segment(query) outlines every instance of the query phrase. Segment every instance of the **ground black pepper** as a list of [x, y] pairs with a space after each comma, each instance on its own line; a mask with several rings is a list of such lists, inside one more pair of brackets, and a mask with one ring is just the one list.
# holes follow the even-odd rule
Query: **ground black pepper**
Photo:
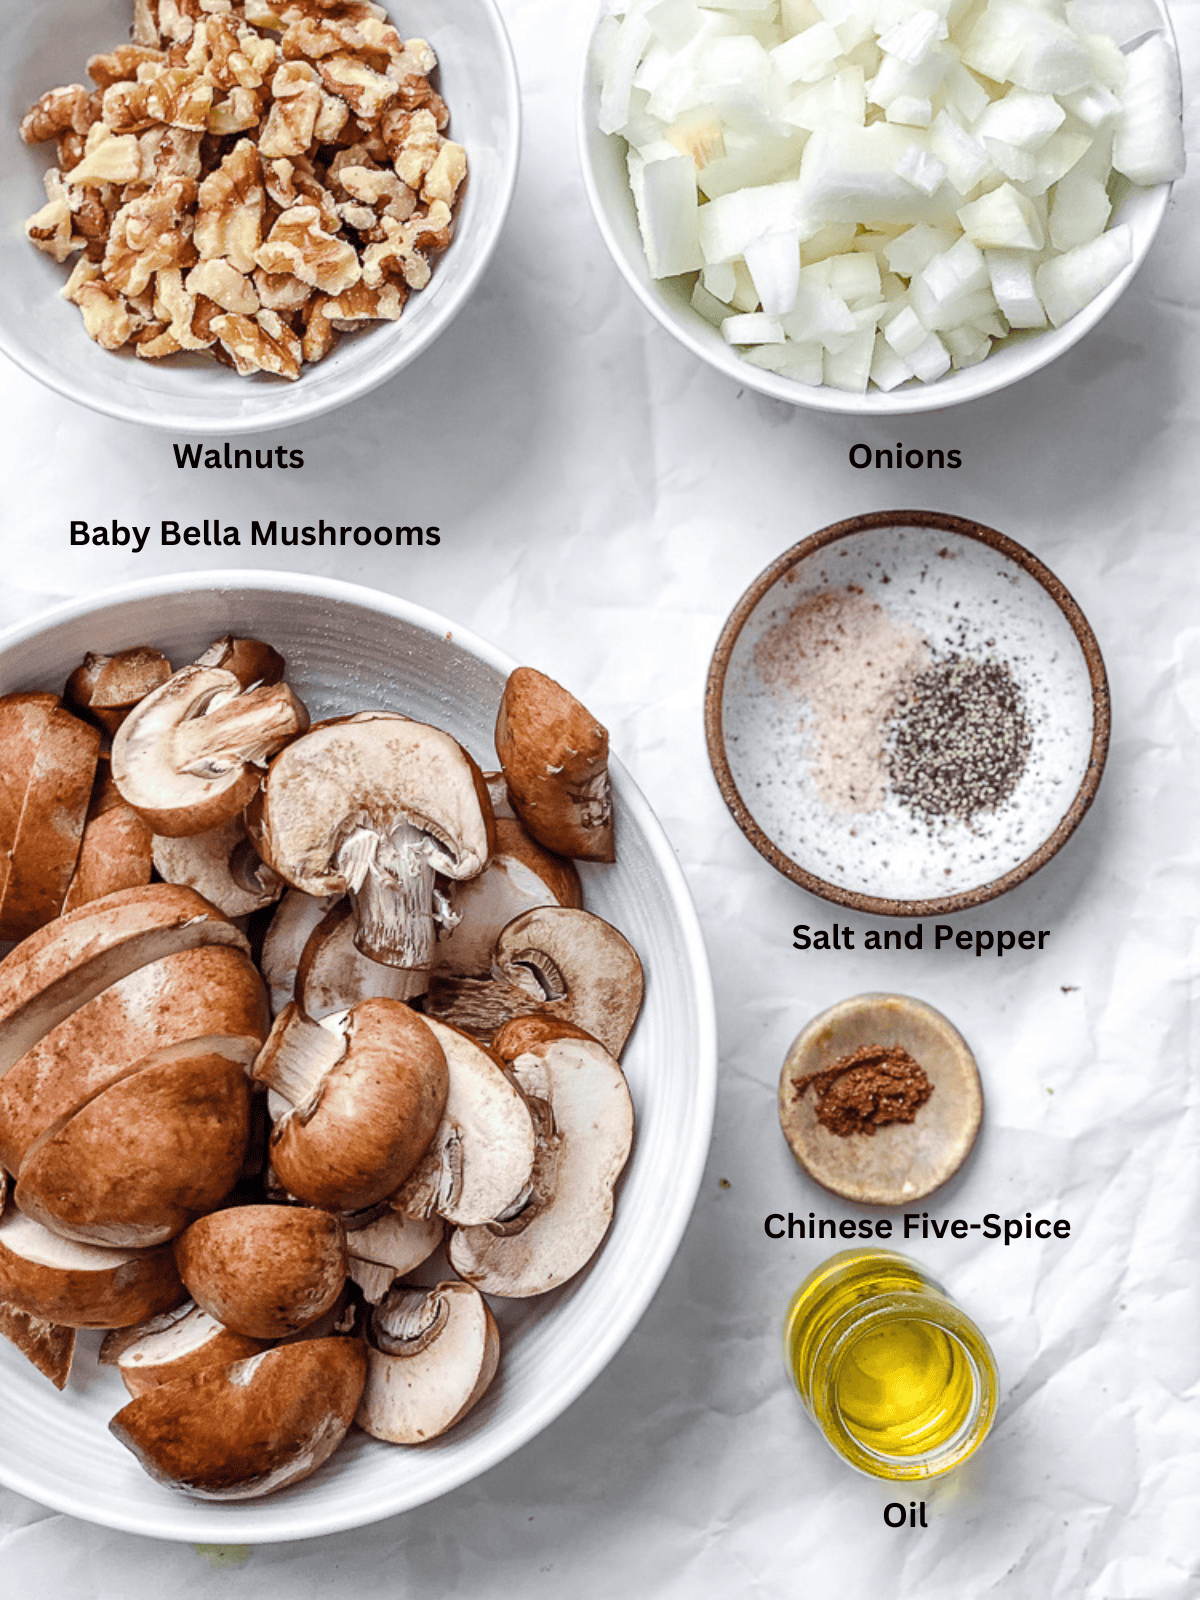
[[794, 1086], [793, 1097], [797, 1102], [811, 1086], [817, 1098], [816, 1120], [831, 1132], [844, 1138], [856, 1133], [873, 1136], [877, 1128], [893, 1123], [910, 1123], [933, 1092], [933, 1086], [921, 1065], [902, 1047], [868, 1044], [834, 1062], [831, 1066], [800, 1078]]
[[914, 675], [898, 698], [889, 733], [886, 759], [891, 790], [902, 804], [931, 823], [944, 820], [970, 822], [979, 812], [995, 810], [1013, 793], [1025, 769], [1033, 745], [1022, 692], [1006, 663], [990, 660], [981, 662], [954, 652]]

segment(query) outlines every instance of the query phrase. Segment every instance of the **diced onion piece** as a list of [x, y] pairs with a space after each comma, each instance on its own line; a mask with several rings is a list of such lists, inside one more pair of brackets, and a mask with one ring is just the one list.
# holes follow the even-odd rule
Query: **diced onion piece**
[[773, 316], [781, 316], [793, 310], [799, 285], [801, 260], [798, 232], [791, 232], [770, 235], [746, 247], [745, 260], [764, 312]]
[[921, 207], [928, 204], [897, 171], [898, 164], [916, 136], [908, 131], [882, 122], [861, 128], [842, 118], [831, 117], [811, 134], [801, 161], [800, 202], [814, 222], [905, 223], [922, 220]]
[[899, 235], [884, 247], [884, 256], [893, 272], [910, 279], [925, 268], [933, 258], [951, 247], [956, 239], [949, 229], [922, 224], [918, 224]]
[[948, 351], [936, 334], [926, 329], [910, 306], [904, 306], [883, 328], [884, 336], [891, 348], [911, 366], [915, 375], [926, 382], [932, 381], [950, 369], [951, 361]]
[[785, 336], [779, 318], [760, 313], [752, 312], [725, 317], [721, 324], [722, 335], [730, 345], [782, 344]]
[[994, 298], [1012, 327], [1026, 329], [1047, 327], [1047, 317], [1035, 287], [1035, 260], [1027, 251], [989, 250], [984, 252]]
[[947, 176], [947, 169], [941, 161], [913, 142], [901, 155], [897, 168], [898, 174], [921, 193], [928, 197], [934, 195]]
[[865, 393], [870, 377], [875, 345], [875, 329], [873, 324], [861, 330], [839, 352], [827, 351], [824, 360], [823, 378], [826, 385], [854, 393]]
[[1023, 4], [1018, 0], [991, 0], [975, 24], [961, 54], [965, 65], [996, 81], [1050, 94], [1069, 93], [1085, 87], [1091, 80], [1091, 57], [1086, 45], [1067, 22], [1035, 4]]
[[802, 32], [791, 37], [770, 52], [771, 59], [785, 86], [799, 83], [812, 84], [825, 77], [843, 52], [836, 31], [826, 22], [820, 21]]
[[1096, 179], [1084, 174], [1069, 173], [1055, 188], [1049, 211], [1048, 232], [1053, 247], [1059, 251], [1066, 251], [1097, 237], [1105, 230], [1111, 211], [1111, 206], [1105, 186]]
[[721, 262], [703, 267], [700, 280], [707, 292], [718, 300], [728, 305], [732, 303], [737, 285], [736, 273], [732, 262]]
[[891, 347], [882, 333], [878, 333], [875, 340], [870, 376], [873, 382], [884, 392], [889, 392], [915, 377], [913, 370]]
[[792, 96], [785, 105], [782, 114], [784, 121], [798, 128], [813, 131], [831, 114], [849, 118], [860, 126], [865, 123], [866, 107], [865, 78], [862, 66], [850, 66]]
[[951, 355], [953, 367], [958, 370], [977, 364], [988, 355], [991, 345], [990, 338], [969, 324], [945, 330], [944, 338]]
[[598, 122], [601, 130], [606, 133], [614, 133], [621, 130], [627, 119], [634, 76], [643, 52], [651, 37], [650, 26], [641, 10], [635, 6], [625, 14], [615, 38], [601, 87]]
[[982, 253], [968, 238], [961, 238], [948, 250], [934, 257], [912, 281], [910, 288], [910, 305], [925, 327], [933, 331], [940, 331], [969, 319], [974, 313], [985, 314], [994, 308], [987, 266]]
[[783, 326], [789, 339], [798, 343], [816, 343], [826, 348], [843, 346], [858, 330], [853, 315], [843, 300], [825, 285], [811, 281], [808, 268], [801, 274], [801, 282], [794, 309], [783, 320]]
[[973, 132], [980, 139], [994, 139], [1021, 150], [1036, 151], [1061, 127], [1067, 114], [1052, 95], [1032, 93], [1022, 89], [1011, 89], [1004, 97], [991, 103], [976, 122]]
[[824, 351], [819, 344], [797, 344], [789, 340], [784, 345], [761, 345], [746, 349], [743, 358], [749, 363], [813, 387], [819, 387], [824, 381]]
[[693, 288], [690, 302], [692, 306], [707, 322], [718, 328], [729, 317], [730, 309], [729, 304], [717, 298], [707, 291], [698, 278]]
[[961, 197], [967, 197], [993, 168], [991, 157], [982, 142], [960, 125], [949, 111], [944, 109], [938, 113], [931, 126], [929, 139], [931, 152], [944, 166], [948, 180]]
[[1049, 260], [1037, 270], [1035, 281], [1037, 292], [1053, 325], [1059, 327], [1085, 307], [1109, 285], [1132, 259], [1132, 241], [1128, 225], [1119, 225], [1090, 242]]
[[704, 264], [699, 235], [699, 210], [693, 161], [664, 141], [641, 152], [630, 151], [628, 161], [631, 186], [644, 247], [652, 277], [661, 278], [699, 269]]
[[1009, 182], [959, 209], [957, 215], [967, 237], [981, 249], [992, 248], [1041, 250], [1044, 243], [1042, 226], [1032, 202]]
[[699, 237], [705, 263], [727, 261], [744, 256], [748, 246], [773, 233], [795, 225], [801, 232], [804, 214], [801, 180], [790, 180], [782, 183], [745, 188], [714, 199], [699, 209]]
[[1152, 34], [1127, 56], [1128, 79], [1114, 133], [1113, 166], [1133, 182], [1148, 186], [1175, 180], [1183, 175], [1185, 162], [1182, 121], [1182, 91], [1179, 61], [1164, 34]]
[[879, 47], [885, 53], [911, 65], [919, 65], [929, 58], [939, 39], [946, 36], [948, 30], [942, 16], [935, 9], [925, 8], [913, 13], [880, 34]]

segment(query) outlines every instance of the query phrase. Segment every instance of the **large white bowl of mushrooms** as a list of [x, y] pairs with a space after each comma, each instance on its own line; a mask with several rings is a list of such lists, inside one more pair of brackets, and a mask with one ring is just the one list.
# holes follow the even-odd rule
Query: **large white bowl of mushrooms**
[[[601, 776], [576, 773], [565, 813], [543, 786], [552, 761], [527, 752], [555, 721], [556, 686], [419, 606], [330, 580], [275, 573], [216, 573], [143, 583], [56, 609], [0, 639], [0, 713], [24, 740], [62, 715], [47, 703], [90, 653], [68, 696], [78, 710], [108, 713], [142, 694], [113, 740], [112, 774], [160, 833], [153, 861], [175, 884], [84, 885], [88, 832], [72, 873], [56, 868], [72, 910], [44, 924], [0, 964], [0, 1009], [8, 1008], [0, 1138], [22, 1144], [0, 1232], [0, 1271], [29, 1311], [52, 1278], [72, 1332], [54, 1386], [14, 1344], [0, 1340], [0, 1482], [60, 1511], [154, 1537], [218, 1543], [286, 1541], [362, 1525], [418, 1505], [468, 1481], [528, 1441], [570, 1405], [611, 1359], [651, 1300], [683, 1235], [709, 1148], [717, 1067], [713, 1005], [703, 944], [687, 889], [666, 837], [619, 760], [609, 760], [615, 862], [606, 862], [608, 806]], [[167, 1161], [150, 1134], [136, 1183], [113, 1181], [95, 1113], [140, 1085], [198, 1073], [244, 1105], [241, 1070], [254, 1074], [254, 1106], [275, 1120], [265, 1172], [239, 1157], [220, 1146], [226, 1113], [193, 1124], [227, 1177], [205, 1176], [208, 1192], [145, 1196]], [[83, 1108], [20, 1100], [19, 1088], [49, 1056], [46, 1027], [87, 1035], [80, 1021], [173, 962], [240, 974], [221, 1029], [181, 1024], [184, 1047], [155, 1034], [159, 1013], [141, 1016], [153, 1062], [115, 1081], [102, 1059]], [[244, 837], [225, 860], [187, 866], [189, 811], [207, 822], [249, 790], [250, 838], [290, 874], [288, 911], [257, 909], [249, 925], [258, 983], [236, 913], [271, 886]], [[421, 1154], [352, 1148], [334, 1123], [357, 1092], [344, 1072], [361, 1057], [370, 1091], [419, 1102]], [[401, 797], [372, 842], [377, 802], [345, 787], [372, 765], [364, 740], [430, 745], [435, 795]], [[308, 1384], [342, 1412], [335, 1451], [316, 1444], [321, 1418], [264, 1456], [212, 1429], [212, 1417], [275, 1418]], [[529, 1149], [498, 1178], [475, 1165], [462, 1083], [475, 1071], [491, 1074], [487, 1128], [524, 1115]], [[581, 1175], [565, 1078], [579, 1083], [596, 1061], [613, 1104], [596, 1177]], [[265, 785], [198, 746], [210, 714], [239, 734], [269, 704]], [[255, 1251], [251, 1280], [302, 1247], [304, 1315], [246, 1307], [245, 1248]], [[392, 1395], [437, 1347], [442, 1327], [475, 1367], [431, 1376], [436, 1417], [400, 1415]], [[534, 873], [513, 837], [539, 808], [556, 814], [529, 827], [579, 826], [578, 860]], [[600, 1204], [533, 1250], [550, 1167], [565, 1188], [599, 1187]], [[401, 1211], [423, 1216], [437, 1248], [405, 1273], [379, 1243]], [[95, 1290], [97, 1310], [76, 1314], [69, 1297], [120, 1249], [131, 1250], [143, 1287]], [[334, 864], [317, 859], [314, 773], [331, 773], [347, 816], [332, 827]], [[163, 653], [149, 696], [96, 659], [118, 657], [136, 680], [152, 657], [120, 657], [136, 645]], [[481, 886], [486, 875], [524, 882], [528, 909], [513, 919]], [[389, 894], [417, 898], [430, 889], [416, 933], [377, 913]], [[186, 1376], [215, 1319], [238, 1334], [211, 1368]], [[398, 1021], [442, 1086], [390, 1065], [404, 1045], [386, 1033]], [[284, 658], [281, 683], [271, 653], [246, 659], [220, 644], [199, 667], [188, 665], [223, 638], [260, 640]], [[185, 1297], [149, 1270], [160, 1257], [201, 1307], [184, 1325], [172, 1308]], [[0, 896], [0, 918], [38, 919], [29, 887]], [[53, 1166], [81, 1173], [79, 1138], [97, 1153], [63, 1197]], [[99, 1331], [167, 1310], [163, 1332]], [[167, 1390], [187, 1396], [190, 1422], [156, 1409]], [[602, 941], [576, 970], [569, 948], [597, 930]], [[310, 740], [298, 798], [287, 758]], [[43, 886], [48, 873], [33, 850], [21, 883]], [[405, 1171], [400, 1207], [377, 1171]], [[203, 873], [206, 898], [225, 899], [231, 920], [194, 897]], [[405, 863], [374, 880], [389, 846]], [[603, 728], [567, 696], [602, 747]], [[199, 1001], [181, 990], [171, 1020]], [[141, 1392], [181, 1359], [169, 1385]], [[508, 780], [481, 777], [497, 768], [497, 736]], [[182, 1432], [190, 1455], [167, 1460]], [[388, 1364], [421, 1356], [393, 1380]], [[364, 962], [382, 981], [361, 986]]]

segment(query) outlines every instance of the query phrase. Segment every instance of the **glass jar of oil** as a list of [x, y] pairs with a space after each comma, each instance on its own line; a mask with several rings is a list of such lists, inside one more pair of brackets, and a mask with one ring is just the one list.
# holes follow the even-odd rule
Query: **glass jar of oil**
[[919, 1266], [892, 1251], [848, 1250], [833, 1256], [806, 1279], [793, 1298], [785, 1324], [785, 1359], [804, 1404], [832, 1447], [852, 1464], [870, 1475], [896, 1480], [929, 1478], [955, 1467], [977, 1448], [990, 1428], [996, 1405], [997, 1377], [994, 1359], [983, 1335]]

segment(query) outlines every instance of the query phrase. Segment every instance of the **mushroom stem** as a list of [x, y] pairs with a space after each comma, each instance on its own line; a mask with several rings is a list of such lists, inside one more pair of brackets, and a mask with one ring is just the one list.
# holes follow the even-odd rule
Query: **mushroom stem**
[[436, 870], [430, 858], [436, 848], [426, 833], [402, 820], [386, 838], [367, 827], [357, 826], [343, 841], [336, 859], [337, 870], [345, 876], [358, 922], [355, 944], [363, 954], [386, 965], [427, 970], [433, 961], [439, 917], [435, 897]]
[[259, 687], [248, 691], [218, 690], [212, 697], [199, 704], [179, 726], [174, 739], [179, 770], [199, 777], [218, 776], [245, 762], [264, 767], [269, 757], [304, 725], [297, 717], [297, 701], [284, 684]]
[[254, 1067], [254, 1080], [266, 1084], [303, 1115], [310, 1109], [328, 1074], [345, 1053], [345, 1013], [316, 1022], [291, 1005], [279, 1018]]
[[439, 1335], [450, 1313], [444, 1297], [436, 1291], [401, 1288], [392, 1291], [371, 1316], [371, 1332], [374, 1343], [384, 1354], [413, 1356], [425, 1349]]

